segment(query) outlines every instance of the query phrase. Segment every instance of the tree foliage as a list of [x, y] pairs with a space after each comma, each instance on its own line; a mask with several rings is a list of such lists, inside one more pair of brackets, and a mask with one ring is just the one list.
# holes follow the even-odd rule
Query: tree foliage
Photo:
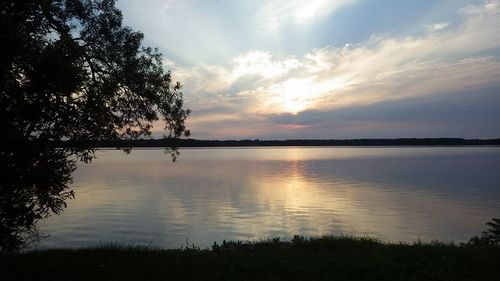
[[[122, 25], [122, 15], [114, 0], [7, 0], [0, 3], [0, 41], [3, 47], [0, 64], [0, 120], [9, 145], [25, 141], [49, 142], [63, 140], [76, 141], [117, 140], [137, 139], [150, 136], [153, 122], [163, 119], [167, 137], [178, 137], [190, 134], [183, 123], [190, 112], [184, 108], [180, 84], [172, 81], [171, 73], [163, 69], [161, 55], [158, 50], [142, 46], [143, 34]], [[90, 160], [93, 154], [92, 147], [73, 147], [70, 152], [85, 160]]]
[[[2, 48], [0, 55], [0, 124], [2, 131], [0, 142], [0, 170], [3, 175], [0, 184], [0, 251], [15, 251], [38, 238], [37, 222], [52, 214], [61, 212], [66, 205], [66, 200], [73, 197], [73, 191], [69, 189], [77, 160], [90, 161], [94, 155], [93, 144], [100, 141], [125, 141], [150, 137], [154, 121], [164, 120], [165, 137], [175, 138], [190, 135], [183, 122], [191, 112], [184, 108], [180, 84], [172, 81], [171, 73], [163, 69], [161, 55], [158, 50], [142, 46], [143, 34], [122, 25], [122, 14], [115, 6], [115, 0], [2, 0], [0, 4], [0, 41]], [[179, 154], [176, 150], [169, 150], [174, 158]], [[54, 148], [62, 141], [66, 141], [64, 147]]]
[[489, 228], [481, 233], [481, 236], [475, 236], [467, 243], [470, 245], [500, 245], [500, 219], [498, 218], [492, 218], [491, 221], [487, 222], [486, 224]]
[[19, 147], [8, 152], [4, 150], [0, 151], [0, 169], [3, 174], [0, 186], [0, 252], [11, 252], [38, 242], [40, 235], [37, 228], [37, 223], [52, 214], [59, 214], [66, 206], [66, 200], [74, 197], [74, 192], [68, 187], [72, 182], [71, 174], [76, 168], [76, 159], [67, 159], [64, 150], [33, 144], [27, 147]]

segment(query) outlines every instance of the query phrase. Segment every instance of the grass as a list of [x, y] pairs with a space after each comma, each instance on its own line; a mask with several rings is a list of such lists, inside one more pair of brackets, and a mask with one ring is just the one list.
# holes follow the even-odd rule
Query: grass
[[432, 243], [395, 244], [383, 243], [374, 239], [330, 236], [306, 239], [297, 236], [291, 241], [281, 241], [277, 239], [252, 243], [232, 242], [215, 245], [210, 249], [185, 248], [181, 249], [164, 249], [110, 245], [94, 248], [45, 250], [28, 252], [14, 255], [0, 255], [0, 280], [91, 280], [95, 281], [102, 280], [500, 280], [500, 247], [459, 246], [454, 244]]

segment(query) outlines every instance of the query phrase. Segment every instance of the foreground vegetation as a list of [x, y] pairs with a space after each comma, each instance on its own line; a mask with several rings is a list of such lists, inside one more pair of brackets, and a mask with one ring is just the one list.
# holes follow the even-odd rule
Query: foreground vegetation
[[95, 248], [70, 250], [66, 249], [35, 251], [12, 255], [0, 255], [1, 268], [0, 280], [500, 280], [500, 247], [488, 245], [461, 245], [437, 243], [389, 244], [372, 239], [328, 236], [327, 237], [306, 239], [297, 236], [290, 241], [271, 240], [254, 243], [231, 242], [220, 245], [214, 244], [211, 249], [199, 249], [195, 247], [172, 250], [111, 245]]

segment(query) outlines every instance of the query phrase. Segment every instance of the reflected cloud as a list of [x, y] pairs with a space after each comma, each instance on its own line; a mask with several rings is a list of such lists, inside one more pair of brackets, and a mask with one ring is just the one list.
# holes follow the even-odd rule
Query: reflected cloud
[[[127, 156], [115, 151], [100, 152], [98, 159], [90, 165], [77, 170], [75, 188], [77, 198], [61, 216], [51, 218], [43, 229], [54, 234], [41, 245], [57, 245], [58, 240], [73, 246], [91, 241], [117, 241], [128, 243], [174, 247], [185, 245], [186, 238], [192, 243], [204, 247], [224, 239], [254, 240], [278, 236], [337, 234], [370, 235], [393, 241], [411, 241], [419, 239], [465, 240], [479, 231], [492, 213], [499, 211], [496, 203], [500, 195], [498, 190], [490, 190], [498, 179], [493, 170], [499, 163], [498, 150], [494, 148], [482, 148], [437, 150], [429, 148], [401, 149], [365, 148], [265, 148], [261, 149], [183, 149], [181, 160], [173, 164], [156, 150], [138, 150]], [[77, 240], [72, 236], [85, 237], [87, 241]]]

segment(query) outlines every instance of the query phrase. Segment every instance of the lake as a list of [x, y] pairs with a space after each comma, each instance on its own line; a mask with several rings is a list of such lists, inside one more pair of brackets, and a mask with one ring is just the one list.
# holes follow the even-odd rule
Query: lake
[[75, 199], [68, 201], [68, 207], [59, 215], [52, 216], [39, 225], [41, 232], [51, 236], [41, 240], [40, 248], [93, 246], [111, 242], [135, 245], [148, 245], [171, 248], [194, 244], [201, 247], [209, 247], [214, 241], [231, 240], [252, 241], [277, 237], [288, 238], [294, 235], [315, 236], [326, 234], [360, 235], [379, 238], [385, 241], [403, 241], [410, 242], [418, 240], [465, 241], [485, 229], [485, 223], [493, 217], [500, 217], [500, 147], [265, 147], [261, 148], [203, 148], [181, 149], [181, 156], [175, 164], [161, 149], [135, 149], [129, 156], [118, 150], [100, 150], [92, 164], [80, 164], [74, 175]]

